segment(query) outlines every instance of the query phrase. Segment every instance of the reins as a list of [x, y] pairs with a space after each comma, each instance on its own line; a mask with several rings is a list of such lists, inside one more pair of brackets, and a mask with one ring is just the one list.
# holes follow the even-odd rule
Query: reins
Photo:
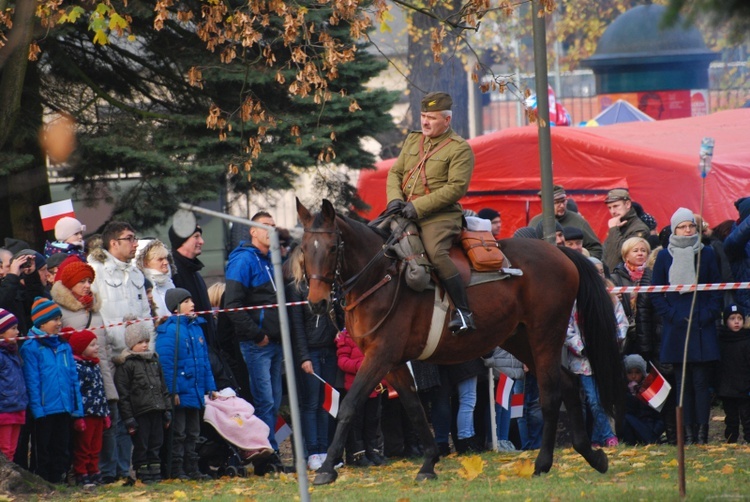
[[[345, 311], [351, 311], [382, 287], [393, 280], [392, 274], [388, 273], [377, 283], [347, 306], [345, 298], [353, 289], [367, 271], [371, 269], [380, 258], [387, 257], [386, 252], [398, 237], [392, 233], [381, 246], [379, 250], [360, 271], [341, 284], [341, 298], [340, 302]], [[332, 278], [316, 274], [311, 275], [308, 279], [314, 279], [333, 286], [336, 281], [341, 281], [341, 269], [344, 251], [344, 242], [337, 226], [334, 230], [316, 229], [305, 229], [304, 232], [313, 233], [323, 233], [336, 234], [337, 238], [336, 253], [336, 266]], [[397, 289], [387, 313], [376, 325], [365, 334], [356, 336], [352, 335], [353, 338], [362, 338], [369, 335], [380, 327], [393, 310], [400, 291], [400, 280], [404, 270], [404, 266], [400, 266], [398, 275]]]

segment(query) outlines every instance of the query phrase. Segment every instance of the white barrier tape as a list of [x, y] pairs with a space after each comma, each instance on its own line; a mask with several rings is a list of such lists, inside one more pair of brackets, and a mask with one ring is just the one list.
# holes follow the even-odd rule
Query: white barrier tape
[[[214, 309], [206, 311], [197, 311], [191, 314], [192, 315], [214, 314], [222, 312], [233, 312], [255, 310], [270, 308], [278, 308], [278, 304], [269, 304], [267, 305], [251, 306], [226, 309]], [[187, 314], [171, 314], [168, 316], [158, 316], [133, 320], [125, 322], [116, 323], [95, 327], [86, 328], [87, 330], [92, 331], [133, 324], [141, 322], [152, 321], [174, 316], [184, 316]], [[61, 336], [61, 334], [48, 334], [36, 336], [21, 336], [14, 338], [8, 338], [7, 341], [23, 340], [45, 338], [55, 336]], [[309, 301], [300, 301], [296, 302], [288, 302], [284, 305], [289, 306], [307, 305]]]
[[691, 291], [719, 291], [743, 289], [750, 289], [750, 282], [735, 282], [731, 283], [714, 283], [696, 284], [666, 285], [632, 286], [628, 287], [619, 287], [609, 288], [608, 291], [614, 294], [623, 293], [637, 293], [641, 292], [650, 293], [659, 293]]

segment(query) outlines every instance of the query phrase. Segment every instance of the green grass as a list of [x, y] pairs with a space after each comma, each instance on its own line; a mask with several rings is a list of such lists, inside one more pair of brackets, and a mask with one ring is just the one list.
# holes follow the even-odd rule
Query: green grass
[[[414, 481], [420, 462], [396, 460], [383, 467], [362, 469], [341, 468], [337, 482], [331, 485], [311, 487], [311, 499], [341, 502], [367, 500], [399, 501], [488, 500], [493, 498], [536, 501], [541, 500], [645, 500], [664, 501], [679, 500], [676, 447], [651, 445], [647, 447], [620, 447], [608, 449], [610, 470], [605, 474], [600, 474], [590, 468], [580, 456], [569, 448], [556, 450], [554, 467], [550, 473], [539, 477], [525, 477], [536, 452], [508, 453], [484, 453], [473, 460], [473, 470], [471, 457], [448, 456], [437, 465], [438, 480], [418, 483]], [[99, 488], [90, 492], [74, 489], [63, 489], [52, 497], [56, 500], [127, 500], [134, 502], [141, 500], [238, 500], [281, 501], [298, 500], [298, 490], [295, 476], [276, 475], [263, 477], [229, 478], [206, 482], [168, 482], [147, 486], [139, 484], [133, 487], [111, 486]], [[711, 445], [686, 447], [687, 500], [750, 500], [750, 445]], [[481, 472], [469, 481], [466, 470], [478, 472], [477, 464], [481, 464]], [[468, 468], [462, 468], [462, 462], [469, 464]]]

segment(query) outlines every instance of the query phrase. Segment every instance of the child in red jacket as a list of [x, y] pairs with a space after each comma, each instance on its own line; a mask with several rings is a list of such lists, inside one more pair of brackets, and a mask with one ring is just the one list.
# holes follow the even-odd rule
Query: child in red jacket
[[[370, 395], [363, 408], [355, 414], [347, 440], [346, 451], [346, 464], [360, 467], [365, 467], [373, 465], [381, 465], [385, 464], [385, 458], [382, 454], [382, 434], [380, 425], [381, 417], [381, 397], [386, 391], [385, 382], [381, 382]], [[345, 390], [348, 392], [365, 357], [345, 328], [336, 336], [338, 366], [344, 373]]]

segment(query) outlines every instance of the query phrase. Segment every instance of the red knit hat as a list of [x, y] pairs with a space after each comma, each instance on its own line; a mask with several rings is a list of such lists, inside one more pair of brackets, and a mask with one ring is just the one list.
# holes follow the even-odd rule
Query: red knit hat
[[73, 351], [74, 355], [81, 355], [85, 349], [89, 346], [92, 341], [97, 338], [95, 334], [92, 331], [84, 329], [84, 330], [74, 332], [69, 338], [69, 342]]
[[61, 281], [66, 288], [71, 289], [82, 280], [88, 277], [93, 281], [95, 277], [94, 269], [89, 265], [76, 256], [70, 256], [61, 263], [55, 276], [55, 281]]

